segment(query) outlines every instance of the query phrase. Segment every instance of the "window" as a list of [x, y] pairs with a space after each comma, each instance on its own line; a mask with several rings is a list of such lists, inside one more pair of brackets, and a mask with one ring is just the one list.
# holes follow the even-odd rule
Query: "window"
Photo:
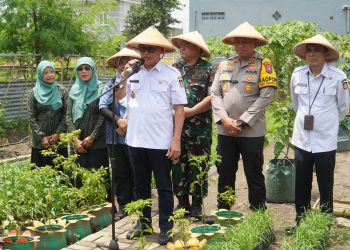
[[202, 20], [224, 20], [225, 18], [225, 12], [202, 12]]
[[107, 18], [108, 16], [106, 12], [103, 12], [100, 16], [99, 20], [99, 24], [103, 26], [106, 25], [107, 25]]

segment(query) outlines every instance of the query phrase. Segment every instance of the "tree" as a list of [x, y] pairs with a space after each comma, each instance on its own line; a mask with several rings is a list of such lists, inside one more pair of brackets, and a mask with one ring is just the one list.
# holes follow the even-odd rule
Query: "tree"
[[100, 27], [96, 23], [96, 17], [102, 12], [114, 5], [113, 1], [96, 1], [93, 5], [90, 3], [78, 3], [72, 0], [56, 0], [52, 1], [46, 0], [0, 0], [0, 6], [2, 6], [0, 13], [0, 50], [3, 51], [16, 53], [20, 52], [33, 53], [43, 56], [57, 56], [61, 57], [66, 55], [73, 54], [89, 55], [96, 42], [102, 38], [108, 38], [109, 31], [108, 26]]
[[181, 9], [181, 3], [177, 0], [143, 0], [140, 4], [136, 4], [132, 5], [128, 13], [125, 21], [124, 34], [127, 40], [129, 40], [140, 33], [151, 25], [155, 25], [163, 35], [167, 37], [170, 33], [170, 29], [169, 25], [180, 22], [171, 16], [172, 11], [177, 9]]

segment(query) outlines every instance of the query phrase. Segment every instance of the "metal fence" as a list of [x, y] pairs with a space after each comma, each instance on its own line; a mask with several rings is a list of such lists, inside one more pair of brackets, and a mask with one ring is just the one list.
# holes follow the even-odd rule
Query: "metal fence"
[[[0, 83], [0, 107], [3, 107], [5, 110], [5, 118], [8, 120], [12, 120], [16, 118], [25, 118], [27, 115], [27, 98], [30, 90], [35, 86], [35, 82], [20, 82], [18, 83], [14, 82], [9, 83]], [[64, 81], [63, 84], [69, 91], [74, 82], [70, 81]], [[102, 82], [106, 82], [109, 78], [99, 78]]]

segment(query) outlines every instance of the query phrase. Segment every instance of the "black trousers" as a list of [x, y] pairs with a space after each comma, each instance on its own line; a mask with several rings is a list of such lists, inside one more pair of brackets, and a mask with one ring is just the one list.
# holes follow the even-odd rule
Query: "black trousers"
[[112, 181], [115, 189], [112, 193], [116, 195], [120, 209], [123, 209], [125, 205], [134, 200], [134, 177], [132, 168], [130, 163], [127, 145], [123, 144], [108, 144], [107, 147], [109, 156], [111, 157], [112, 151], [113, 149], [116, 160], [116, 163], [114, 177]]
[[[49, 156], [44, 156], [40, 153], [43, 149], [32, 148], [31, 157], [31, 163], [34, 163], [36, 166], [41, 167], [48, 165], [53, 167], [54, 165], [53, 161], [53, 157]], [[65, 157], [69, 156], [68, 155], [68, 151], [67, 148], [59, 148], [57, 151], [57, 153]], [[64, 170], [62, 169], [58, 169], [62, 171]]]
[[[151, 177], [153, 172], [158, 192], [159, 220], [159, 227], [161, 231], [168, 231], [173, 227], [173, 223], [169, 222], [169, 218], [173, 213], [174, 200], [172, 187], [171, 172], [171, 161], [166, 156], [167, 150], [149, 149], [132, 147], [128, 146], [130, 161], [134, 172], [135, 190], [134, 194], [136, 200], [141, 199], [147, 199], [151, 198]], [[143, 210], [143, 214], [145, 219], [145, 223], [151, 224], [151, 208], [149, 207]]]
[[295, 156], [296, 177], [295, 180], [295, 206], [297, 217], [297, 221], [298, 223], [303, 213], [310, 208], [311, 195], [313, 175], [313, 167], [315, 166], [316, 173], [319, 191], [320, 193], [320, 203], [321, 211], [326, 212], [333, 213], [333, 196], [334, 174], [336, 152], [335, 150], [326, 152], [316, 153], [309, 152], [296, 147], [294, 148]]
[[[222, 135], [218, 135], [218, 153], [221, 157], [221, 163], [218, 164], [217, 169], [219, 175], [218, 184], [218, 194], [222, 193], [226, 191], [228, 186], [235, 189], [236, 173], [238, 169], [238, 163], [241, 154], [243, 161], [244, 170], [248, 186], [248, 197], [251, 209], [265, 209], [266, 192], [263, 170], [263, 164], [264, 160], [263, 153], [264, 137], [234, 137]], [[218, 208], [227, 208], [227, 204], [226, 204], [218, 198]]]

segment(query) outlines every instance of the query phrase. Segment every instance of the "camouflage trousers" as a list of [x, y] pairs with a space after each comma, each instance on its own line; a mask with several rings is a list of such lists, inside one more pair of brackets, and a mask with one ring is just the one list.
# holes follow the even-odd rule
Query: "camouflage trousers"
[[[201, 192], [200, 185], [196, 181], [198, 180], [199, 170], [196, 166], [191, 166], [190, 161], [191, 156], [201, 156], [205, 155], [206, 159], [199, 167], [203, 170], [208, 167], [210, 155], [212, 141], [211, 136], [201, 136], [199, 137], [189, 137], [191, 138], [182, 137], [181, 142], [181, 154], [178, 160], [173, 161], [172, 172], [172, 177], [174, 194], [178, 197], [180, 196], [191, 195], [200, 196]], [[203, 178], [204, 182], [202, 184], [204, 198], [208, 193], [208, 187], [207, 174]]]

